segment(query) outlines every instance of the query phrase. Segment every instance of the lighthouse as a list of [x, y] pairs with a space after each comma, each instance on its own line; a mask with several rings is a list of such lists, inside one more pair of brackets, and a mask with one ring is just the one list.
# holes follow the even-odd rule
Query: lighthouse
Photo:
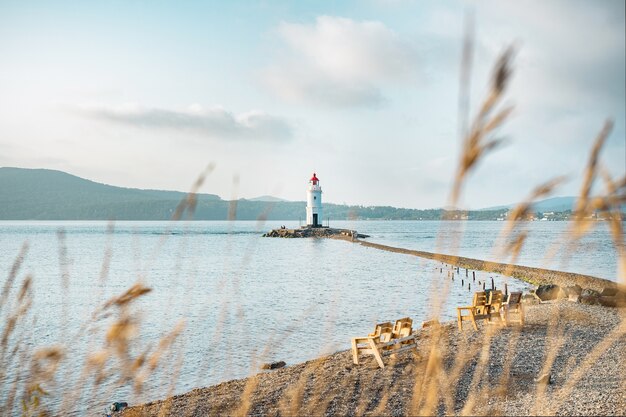
[[322, 223], [322, 190], [315, 172], [309, 182], [307, 190], [306, 224], [310, 227], [321, 227]]

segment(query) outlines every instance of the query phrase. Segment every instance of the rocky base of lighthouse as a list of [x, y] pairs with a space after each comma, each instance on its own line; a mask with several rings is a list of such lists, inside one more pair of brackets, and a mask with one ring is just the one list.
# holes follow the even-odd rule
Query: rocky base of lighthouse
[[350, 240], [369, 237], [368, 235], [360, 234], [356, 230], [342, 229], [337, 229], [325, 227], [319, 227], [315, 228], [311, 227], [304, 227], [297, 229], [274, 229], [267, 233], [263, 234], [263, 237], [297, 238], [309, 238], [313, 237], [322, 238], [338, 238]]

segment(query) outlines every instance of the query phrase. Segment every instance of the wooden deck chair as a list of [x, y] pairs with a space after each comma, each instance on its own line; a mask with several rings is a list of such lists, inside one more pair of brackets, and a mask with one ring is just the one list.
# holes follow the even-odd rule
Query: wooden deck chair
[[[394, 339], [402, 339], [406, 338], [412, 334], [412, 325], [413, 321], [410, 317], [406, 317], [396, 321], [394, 326], [392, 335]], [[415, 339], [410, 339], [410, 338], [402, 342], [396, 344], [391, 347], [394, 349], [399, 349], [408, 345], [415, 344]]]
[[395, 321], [393, 329], [393, 338], [399, 338], [409, 336], [412, 332], [412, 325], [413, 321], [410, 317], [406, 317]]
[[[479, 292], [475, 292], [471, 306], [457, 307], [457, 314], [459, 330], [462, 330], [462, 325], [463, 321], [471, 321], [475, 330], [478, 330], [476, 320], [485, 319], [489, 319], [489, 309], [487, 296], [486, 292], [483, 291]], [[466, 310], [469, 314], [465, 315], [461, 314]]]
[[489, 300], [487, 304], [487, 320], [491, 323], [495, 323], [490, 320], [495, 317], [503, 326], [506, 323], [502, 315], [502, 309], [504, 302], [504, 295], [501, 290], [492, 290], [489, 294]]
[[353, 337], [351, 343], [352, 347], [353, 359], [354, 364], [358, 364], [358, 357], [359, 353], [366, 354], [373, 354], [380, 368], [384, 368], [384, 364], [382, 360], [382, 344], [389, 342], [391, 340], [393, 332], [393, 326], [391, 322], [386, 322], [375, 325], [375, 330], [366, 337]]
[[[388, 322], [376, 325], [375, 331], [366, 337], [358, 337], [352, 338], [352, 351], [354, 364], [359, 364], [358, 358], [359, 353], [366, 354], [373, 354], [380, 368], [384, 368], [383, 355], [391, 353], [398, 353], [405, 350], [418, 347], [415, 341], [415, 335], [411, 334], [411, 329], [412, 321], [409, 317], [397, 321], [395, 326]], [[399, 333], [393, 333], [396, 326], [401, 334], [409, 333], [407, 336], [400, 337], [396, 337]], [[407, 331], [406, 323], [410, 323]], [[407, 319], [411, 322], [406, 321]]]
[[392, 336], [393, 330], [393, 326], [391, 322], [383, 322], [385, 323], [376, 324], [374, 332], [368, 334], [368, 337], [379, 337], [381, 342], [386, 342], [390, 340]]
[[524, 323], [524, 310], [523, 305], [521, 301], [522, 296], [522, 292], [510, 292], [505, 303], [503, 303], [503, 313], [505, 325], [511, 322], [511, 315], [517, 316], [515, 320], [513, 320], [523, 325]]

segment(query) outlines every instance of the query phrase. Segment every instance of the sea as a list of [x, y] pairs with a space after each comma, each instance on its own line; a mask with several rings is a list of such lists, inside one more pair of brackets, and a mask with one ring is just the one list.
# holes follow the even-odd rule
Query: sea
[[[526, 291], [533, 287], [519, 280], [480, 271], [457, 270], [432, 260], [365, 247], [342, 240], [263, 238], [263, 233], [277, 227], [298, 228], [298, 222], [211, 221], [147, 222], [94, 222], [2, 221], [0, 225], [0, 286], [2, 293], [0, 333], [6, 332], [11, 314], [17, 309], [21, 285], [30, 278], [32, 302], [18, 320], [3, 349], [0, 377], [0, 405], [15, 397], [14, 405], [26, 397], [24, 381], [32, 380], [34, 369], [50, 369], [50, 378], [41, 380], [41, 402], [55, 412], [70, 415], [101, 415], [105, 407], [116, 400], [136, 404], [258, 373], [262, 363], [281, 361], [291, 365], [350, 348], [350, 337], [367, 335], [377, 323], [411, 316], [415, 328], [428, 319], [454, 320], [457, 306], [471, 303], [472, 293], [483, 285]], [[351, 229], [370, 236], [368, 241], [404, 248], [569, 271], [617, 281], [617, 257], [607, 222], [598, 222], [586, 236], [572, 242], [570, 222], [526, 222], [518, 226], [529, 235], [515, 260], [505, 250], [512, 237], [505, 235], [505, 221], [335, 221], [330, 227]], [[112, 303], [137, 283], [150, 290], [123, 305]], [[32, 355], [53, 346], [63, 354], [55, 368], [45, 368], [53, 363], [40, 354], [38, 363]], [[116, 343], [109, 329], [116, 323], [124, 323], [129, 348]], [[11, 271], [17, 271], [10, 288]], [[444, 300], [439, 309], [437, 300]]]

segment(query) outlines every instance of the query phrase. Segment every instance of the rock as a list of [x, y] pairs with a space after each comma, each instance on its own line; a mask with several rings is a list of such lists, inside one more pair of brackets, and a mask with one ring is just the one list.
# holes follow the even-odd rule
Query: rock
[[268, 370], [278, 369], [283, 367], [287, 365], [286, 364], [284, 361], [277, 361], [279, 362], [266, 363], [261, 366], [261, 369]]
[[581, 296], [595, 296], [597, 297], [601, 294], [597, 291], [592, 289], [585, 289], [581, 292]]
[[602, 306], [611, 307], [617, 307], [618, 305], [618, 301], [617, 297], [613, 296], [599, 296], [597, 300]]
[[529, 305], [532, 305], [539, 304], [540, 300], [533, 294], [524, 294], [522, 297], [522, 303]]
[[580, 303], [584, 304], [593, 305], [598, 304], [599, 301], [598, 301], [600, 294], [599, 292], [591, 289], [584, 289], [581, 294], [580, 297]]
[[560, 296], [562, 292], [561, 288], [557, 285], [553, 284], [546, 285], [541, 285], [536, 289], [535, 294], [543, 301], [554, 300], [558, 298], [564, 298], [564, 296]]
[[441, 324], [438, 319], [432, 319], [434, 320], [430, 320], [422, 322], [422, 328], [434, 327], [438, 327], [442, 325]]
[[108, 411], [115, 412], [123, 410], [123, 409], [128, 407], [128, 403], [126, 402], [114, 402], [109, 406]]
[[539, 385], [543, 384], [544, 385], [551, 384], [552, 382], [552, 376], [548, 372], [537, 377], [534, 381]]
[[616, 295], [617, 295], [618, 290], [614, 287], [605, 287], [600, 294], [600, 296], [605, 296], [612, 297]]
[[564, 290], [567, 296], [569, 297], [572, 295], [581, 295], [582, 291], [582, 287], [576, 284], [577, 285], [565, 287]]
[[581, 293], [582, 293], [582, 289], [583, 288], [578, 285], [573, 285], [575, 286], [569, 286], [564, 288], [563, 290], [565, 294], [568, 301], [575, 302], [579, 302]]
[[[626, 292], [620, 289], [614, 288], [609, 291], [605, 288], [599, 296], [598, 301], [601, 305], [609, 307], [626, 307]], [[611, 294], [613, 295], [606, 295]]]
[[576, 303], [580, 302], [580, 295], [578, 294], [573, 293], [568, 296], [568, 301]]

